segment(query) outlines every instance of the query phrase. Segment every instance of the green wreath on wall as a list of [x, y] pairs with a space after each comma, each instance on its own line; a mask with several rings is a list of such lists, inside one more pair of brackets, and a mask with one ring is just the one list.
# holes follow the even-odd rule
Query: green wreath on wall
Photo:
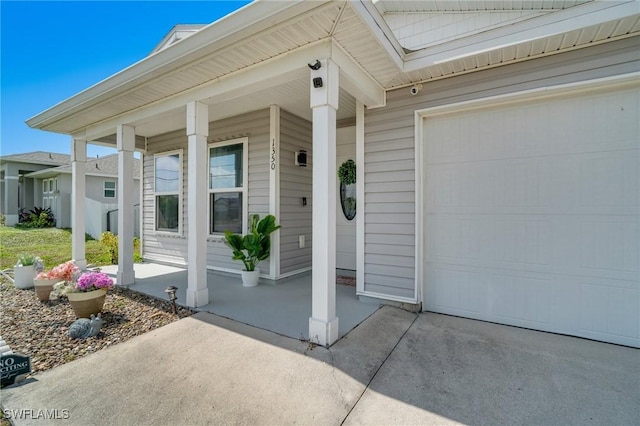
[[346, 185], [348, 185], [356, 183], [356, 165], [353, 160], [349, 159], [342, 163], [337, 172], [340, 182]]

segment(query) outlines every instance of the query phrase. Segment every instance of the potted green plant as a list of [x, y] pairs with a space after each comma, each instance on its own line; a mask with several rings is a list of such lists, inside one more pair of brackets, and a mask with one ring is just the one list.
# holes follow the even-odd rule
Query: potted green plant
[[21, 254], [19, 257], [14, 267], [14, 284], [16, 288], [25, 289], [33, 287], [34, 283], [33, 281], [36, 273], [42, 270], [43, 266], [41, 259], [37, 256], [29, 254]]
[[243, 285], [248, 287], [257, 286], [259, 277], [259, 271], [256, 267], [260, 261], [269, 258], [271, 245], [270, 234], [282, 227], [275, 223], [276, 220], [274, 215], [267, 215], [262, 219], [256, 214], [250, 216], [250, 231], [245, 235], [236, 234], [228, 230], [224, 231], [224, 241], [227, 246], [231, 248], [233, 254], [232, 259], [241, 261], [244, 265], [244, 269], [242, 272]]

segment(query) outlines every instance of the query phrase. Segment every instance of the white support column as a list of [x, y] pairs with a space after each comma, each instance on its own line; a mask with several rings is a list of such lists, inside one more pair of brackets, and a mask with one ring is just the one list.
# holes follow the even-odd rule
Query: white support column
[[85, 177], [86, 171], [86, 141], [73, 138], [71, 147], [72, 185], [71, 208], [72, 246], [72, 257], [75, 261], [77, 266], [82, 269], [86, 269], [85, 238], [86, 227], [85, 216], [85, 207], [86, 185]]
[[135, 131], [134, 127], [127, 125], [118, 125], [116, 133], [118, 156], [118, 259], [117, 284], [126, 286], [134, 283], [135, 277], [133, 266], [133, 226], [134, 185], [133, 166], [134, 162], [133, 152], [135, 148]]
[[336, 272], [335, 268], [336, 244], [336, 187], [335, 183], [336, 169], [336, 110], [338, 109], [339, 77], [339, 68], [330, 60], [322, 60], [320, 69], [311, 71], [310, 75], [311, 107], [313, 111], [313, 219], [312, 272], [312, 316], [309, 320], [309, 339], [325, 346], [329, 346], [339, 338], [338, 319], [336, 315]]
[[359, 99], [356, 103], [356, 164], [357, 168], [356, 185], [357, 202], [358, 210], [356, 214], [356, 294], [362, 294], [365, 290], [365, 214], [364, 210], [365, 204], [365, 183], [364, 185], [365, 171], [364, 136], [364, 105]]
[[188, 284], [186, 298], [187, 305], [193, 307], [203, 306], [209, 303], [209, 294], [207, 284], [207, 232], [208, 168], [207, 137], [208, 133], [208, 105], [197, 102], [189, 102], [187, 106], [186, 125], [188, 140], [188, 232], [187, 240], [188, 244]]
[[[269, 194], [269, 213], [275, 216], [278, 223], [280, 219], [280, 116], [280, 107], [273, 104], [270, 108], [270, 129]], [[275, 279], [279, 277], [280, 273], [280, 232], [276, 231], [271, 236], [270, 267], [270, 278]]]

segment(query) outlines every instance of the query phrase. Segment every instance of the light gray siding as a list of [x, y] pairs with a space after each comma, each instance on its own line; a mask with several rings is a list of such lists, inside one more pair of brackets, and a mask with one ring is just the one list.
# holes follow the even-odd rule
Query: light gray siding
[[[270, 116], [269, 109], [266, 109], [210, 123], [208, 141], [217, 142], [244, 137], [248, 138], [249, 175], [248, 188], [248, 214], [258, 214], [262, 217], [269, 213], [269, 156]], [[211, 237], [208, 242], [208, 248], [207, 265], [214, 267], [236, 270], [241, 270], [243, 265], [239, 262], [231, 260], [231, 251], [219, 238]], [[270, 269], [269, 260], [259, 263], [259, 268], [262, 274], [269, 274]]]
[[[144, 227], [144, 257], [152, 260], [182, 264], [187, 263], [187, 247], [188, 223], [187, 216], [188, 194], [188, 145], [185, 129], [148, 139], [148, 151], [144, 158], [144, 190], [143, 205]], [[238, 116], [210, 123], [208, 142], [216, 142], [245, 137], [248, 138], [249, 173], [248, 192], [248, 214], [259, 213], [262, 217], [269, 212], [268, 202], [269, 198], [268, 152], [269, 140], [269, 109]], [[155, 223], [153, 180], [154, 154], [170, 151], [183, 149], [183, 170], [182, 219], [183, 227], [181, 235], [174, 235], [157, 234], [154, 229]], [[207, 263], [208, 267], [232, 270], [242, 270], [242, 264], [232, 260], [230, 250], [222, 241], [220, 237], [214, 236], [208, 238]], [[262, 274], [269, 274], [269, 263], [266, 261], [259, 264]]]
[[[150, 138], [149, 138], [147, 151], [143, 158], [143, 195], [141, 203], [143, 220], [143, 254], [146, 259], [163, 262], [186, 264], [187, 250], [187, 225], [186, 221], [187, 211], [187, 161], [188, 157], [186, 132], [185, 129]], [[182, 161], [183, 173], [182, 188], [183, 194], [181, 218], [183, 225], [182, 234], [170, 235], [155, 233], [154, 168], [154, 155], [159, 153], [183, 149]]]
[[415, 290], [415, 241], [423, 236], [415, 236], [416, 211], [415, 206], [415, 192], [414, 111], [421, 109], [504, 94], [634, 72], [640, 70], [640, 37], [632, 37], [627, 39], [534, 60], [427, 83], [418, 95], [412, 96], [407, 88], [387, 92], [387, 105], [383, 108], [366, 111], [365, 123], [365, 291], [396, 297], [414, 298]]
[[[312, 133], [312, 123], [281, 109], [280, 132], [280, 215], [279, 222], [282, 226], [280, 233], [281, 246], [280, 251], [280, 273], [284, 274], [311, 267], [312, 255]], [[299, 167], [294, 165], [294, 153], [302, 149], [307, 150], [307, 167]], [[305, 247], [300, 249], [298, 243], [299, 235], [305, 235]], [[305, 196], [307, 200], [307, 206], [302, 206], [302, 200]]]

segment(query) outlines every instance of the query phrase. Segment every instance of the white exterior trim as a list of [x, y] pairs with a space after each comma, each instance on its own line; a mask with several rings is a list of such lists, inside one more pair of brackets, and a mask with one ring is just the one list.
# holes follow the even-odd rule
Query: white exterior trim
[[212, 148], [238, 144], [243, 144], [243, 188], [211, 189], [210, 184], [210, 177], [207, 171], [207, 181], [206, 179], [208, 207], [207, 205], [208, 216], [207, 237], [214, 241], [221, 241], [225, 238], [223, 233], [211, 233], [211, 211], [210, 194], [218, 192], [222, 193], [227, 192], [242, 192], [243, 205], [242, 230], [243, 235], [247, 234], [249, 213], [248, 210], [248, 181], [249, 177], [248, 148], [248, 138], [244, 137], [233, 139], [209, 143], [207, 147], [207, 170], [209, 170], [210, 164], [210, 149]]
[[[294, 2], [254, 2], [209, 25], [181, 42], [147, 57], [127, 68], [47, 110], [27, 120], [27, 125], [44, 130], [49, 126], [79, 111], [116, 96], [151, 80], [157, 76], [189, 65], [197, 59], [224, 48], [238, 41], [280, 24], [295, 16], [302, 14], [325, 4], [328, 0], [318, 0], [311, 2], [298, 1]], [[192, 98], [180, 103], [181, 108], [194, 98]], [[115, 128], [118, 122], [110, 127]]]
[[[176, 236], [184, 237], [183, 230], [183, 149], [179, 149], [177, 150], [167, 151], [154, 154], [153, 169], [153, 228], [154, 226], [153, 234], [159, 235], [178, 237]], [[155, 169], [156, 159], [159, 157], [170, 156], [170, 155], [179, 154], [179, 173], [180, 179], [178, 195], [179, 196], [178, 227], [178, 231], [176, 232], [157, 230], [156, 215], [156, 197], [159, 193], [156, 192], [155, 183]]]
[[[415, 141], [416, 163], [416, 178], [415, 182], [416, 194], [416, 232], [424, 230], [424, 213], [425, 209], [423, 197], [424, 188], [423, 171], [423, 150], [422, 146], [424, 121], [427, 117], [433, 117], [456, 112], [469, 111], [484, 108], [530, 101], [534, 99], [554, 98], [580, 92], [589, 92], [614, 88], [635, 87], [640, 86], [640, 72], [559, 85], [544, 87], [507, 94], [488, 97], [478, 99], [422, 109], [415, 111]], [[416, 252], [416, 286], [420, 285], [420, 289], [416, 288], [416, 294], [420, 296], [420, 301], [425, 304], [423, 290], [425, 269], [424, 264], [425, 255], [424, 246], [425, 236], [417, 233]], [[392, 300], [388, 295], [383, 297]]]
[[118, 214], [117, 218], [119, 239], [118, 237], [118, 260], [117, 281], [118, 285], [132, 285], [135, 281], [135, 275], [133, 265], [133, 224], [132, 218], [134, 201], [133, 194], [133, 185], [134, 181], [133, 170], [133, 152], [135, 148], [135, 129], [127, 125], [118, 125], [117, 130], [118, 168], [118, 180], [117, 184], [118, 200]]
[[634, 1], [623, 2], [595, 1], [547, 14], [543, 16], [522, 21], [515, 24], [488, 31], [442, 44], [405, 55], [405, 61], [403, 67], [403, 72], [411, 72], [434, 65], [451, 61], [535, 40], [540, 39], [602, 23], [638, 14], [638, 3]]
[[[277, 221], [279, 221], [280, 215], [280, 115], [280, 107], [273, 104], [270, 108], [270, 119], [269, 178], [269, 213], [275, 216]], [[269, 278], [275, 279], [280, 277], [280, 231], [278, 230], [271, 235], [270, 270]]]
[[207, 199], [208, 165], [208, 156], [207, 139], [209, 131], [208, 114], [208, 106], [198, 102], [191, 102], [187, 104], [186, 129], [188, 148], [188, 210], [187, 269], [186, 305], [193, 307], [199, 307], [209, 303], [209, 293], [207, 283], [207, 242], [206, 238], [207, 216]]
[[[154, 103], [147, 107], [140, 108], [115, 118], [105, 120], [101, 122], [73, 132], [74, 135], [91, 140], [99, 139], [113, 134], [114, 129], [118, 122], [124, 120], [129, 123], [145, 120], [177, 109], [184, 108], [185, 104], [195, 99], [205, 100], [211, 98], [217, 103], [244, 95], [249, 95], [269, 84], [277, 84], [291, 81], [291, 72], [299, 77], [300, 69], [300, 64], [305, 64], [313, 61], [317, 58], [329, 57], [331, 53], [331, 42], [324, 40], [320, 40], [272, 59], [250, 66], [239, 71], [219, 78]], [[195, 35], [184, 41], [191, 40]]]
[[71, 197], [71, 213], [72, 235], [72, 257], [75, 261], [77, 266], [83, 269], [86, 267], [85, 236], [86, 225], [85, 218], [85, 206], [86, 184], [85, 174], [86, 172], [86, 153], [87, 143], [83, 140], [73, 139], [71, 145], [72, 190]]
[[365, 112], [363, 102], [356, 101], [356, 181], [357, 206], [356, 219], [356, 294], [361, 295], [366, 295], [365, 288], [365, 187]]

